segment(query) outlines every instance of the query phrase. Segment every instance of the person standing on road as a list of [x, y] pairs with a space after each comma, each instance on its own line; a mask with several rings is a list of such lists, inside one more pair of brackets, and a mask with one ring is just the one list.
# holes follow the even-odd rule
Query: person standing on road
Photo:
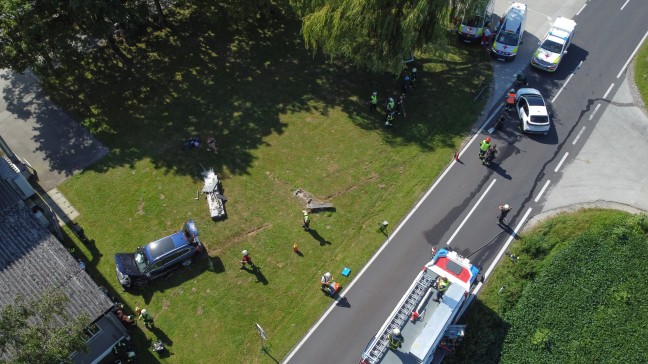
[[491, 139], [492, 138], [488, 137], [480, 143], [479, 159], [483, 159], [485, 154], [488, 150], [490, 146]]
[[488, 27], [485, 27], [482, 36], [481, 45], [487, 47], [488, 47], [490, 43], [491, 33]]
[[371, 96], [370, 98], [369, 109], [370, 111], [374, 111], [377, 109], [378, 101], [377, 92], [374, 91]]
[[504, 222], [507, 222], [506, 217], [511, 210], [512, 208], [507, 204], [506, 204], [502, 206], [499, 206], [500, 213], [498, 217], [498, 224], [504, 224]]
[[483, 165], [489, 166], [491, 162], [496, 156], [498, 152], [497, 147], [496, 149], [496, 144], [493, 144], [488, 150], [485, 154], [484, 158], [482, 162]]
[[505, 106], [504, 110], [508, 113], [509, 113], [513, 110], [515, 102], [516, 94], [516, 92], [514, 88], [510, 89], [507, 95]]

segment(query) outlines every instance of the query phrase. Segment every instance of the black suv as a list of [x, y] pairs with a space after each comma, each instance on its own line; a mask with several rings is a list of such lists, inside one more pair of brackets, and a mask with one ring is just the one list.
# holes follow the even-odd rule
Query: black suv
[[181, 231], [148, 244], [144, 248], [138, 247], [136, 253], [119, 253], [115, 255], [116, 269], [116, 275], [123, 288], [142, 287], [152, 280], [168, 273], [179, 266], [187, 266], [191, 264], [192, 258], [201, 253], [205, 248], [198, 238], [198, 231], [193, 221], [189, 220], [183, 227]]

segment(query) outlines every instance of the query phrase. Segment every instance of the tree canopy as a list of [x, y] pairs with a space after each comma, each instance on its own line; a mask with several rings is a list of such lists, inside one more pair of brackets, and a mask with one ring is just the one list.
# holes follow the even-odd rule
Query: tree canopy
[[416, 51], [430, 44], [443, 45], [447, 37], [447, 31], [455, 14], [471, 11], [482, 6], [487, 0], [304, 0], [291, 0], [291, 4], [302, 18], [303, 27], [302, 31], [307, 47], [315, 51], [321, 51], [334, 59], [339, 58], [346, 59], [361, 67], [374, 71], [388, 71], [398, 74], [402, 69], [402, 62]]
[[6, 306], [0, 310], [0, 353], [7, 353], [9, 357], [8, 363], [36, 364], [41, 363], [71, 363], [71, 354], [87, 350], [86, 338], [84, 330], [89, 318], [81, 316], [71, 319], [65, 316], [63, 310], [68, 299], [64, 294], [49, 292], [38, 301], [34, 302], [28, 302], [19, 295], [14, 304]]

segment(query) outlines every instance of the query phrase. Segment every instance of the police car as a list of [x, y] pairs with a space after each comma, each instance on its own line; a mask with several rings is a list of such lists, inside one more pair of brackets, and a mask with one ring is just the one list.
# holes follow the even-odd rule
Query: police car
[[542, 42], [539, 43], [539, 47], [535, 53], [531, 61], [531, 65], [537, 68], [550, 72], [554, 72], [557, 68], [565, 54], [567, 54], [567, 49], [571, 43], [576, 24], [573, 20], [564, 18], [558, 18], [552, 26]]

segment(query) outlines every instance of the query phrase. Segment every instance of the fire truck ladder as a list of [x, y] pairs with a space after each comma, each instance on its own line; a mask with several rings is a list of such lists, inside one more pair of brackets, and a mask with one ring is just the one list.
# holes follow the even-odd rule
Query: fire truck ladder
[[388, 334], [395, 328], [401, 329], [409, 318], [411, 313], [418, 305], [426, 293], [433, 283], [433, 277], [428, 271], [424, 271], [420, 276], [407, 295], [396, 312], [392, 317], [389, 322], [383, 329], [379, 337], [374, 343], [368, 352], [366, 360], [373, 364], [378, 363], [387, 350], [389, 342]]

